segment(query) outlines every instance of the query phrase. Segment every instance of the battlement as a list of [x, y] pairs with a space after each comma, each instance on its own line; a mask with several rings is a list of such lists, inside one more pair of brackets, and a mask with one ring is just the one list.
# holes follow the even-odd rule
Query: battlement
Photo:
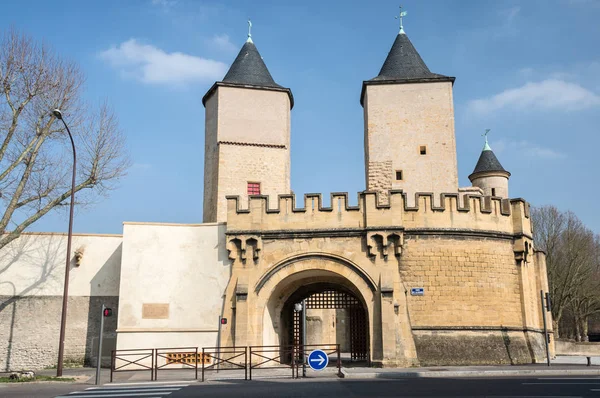
[[463, 229], [493, 231], [499, 233], [531, 235], [528, 203], [522, 199], [509, 199], [471, 194], [449, 193], [439, 194], [439, 203], [435, 194], [419, 192], [415, 194], [414, 205], [409, 205], [406, 194], [401, 190], [390, 190], [388, 204], [380, 204], [378, 192], [365, 191], [358, 193], [358, 206], [350, 206], [348, 199], [348, 193], [342, 192], [331, 193], [331, 205], [327, 207], [323, 206], [322, 195], [315, 193], [305, 194], [303, 203], [297, 204], [295, 195], [279, 195], [275, 208], [267, 195], [254, 195], [249, 197], [247, 207], [243, 207], [239, 196], [227, 196], [227, 231], [252, 231], [340, 229]]

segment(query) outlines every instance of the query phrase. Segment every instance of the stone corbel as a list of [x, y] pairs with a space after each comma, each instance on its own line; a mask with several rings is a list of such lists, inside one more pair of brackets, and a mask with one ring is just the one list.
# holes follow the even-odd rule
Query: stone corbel
[[241, 240], [237, 237], [232, 237], [227, 240], [226, 248], [228, 252], [228, 258], [231, 260], [237, 260], [240, 256], [241, 244]]
[[252, 251], [252, 256], [253, 260], [257, 260], [259, 258], [259, 254], [262, 249], [262, 239], [260, 239], [260, 237], [256, 235], [252, 235], [252, 236], [247, 237], [245, 241], [247, 249], [249, 246]]
[[403, 233], [399, 232], [398, 233], [394, 232], [394, 233], [389, 234], [387, 238], [388, 242], [394, 246], [394, 254], [397, 258], [398, 257], [400, 256], [402, 252], [402, 248], [404, 244], [403, 235]]
[[373, 257], [375, 257], [378, 244], [377, 239], [383, 239], [383, 237], [380, 233], [376, 232], [368, 232], [366, 238], [367, 248], [367, 252], [368, 256]]
[[227, 245], [228, 255], [229, 259], [234, 260], [240, 259], [242, 262], [246, 262], [248, 249], [251, 251], [251, 258], [254, 260], [258, 260], [260, 252], [262, 251], [262, 239], [256, 235], [252, 235], [248, 236], [231, 236], [228, 241]]
[[525, 263], [529, 262], [529, 254], [533, 252], [533, 247], [532, 243], [528, 239], [524, 237], [520, 237], [514, 241], [513, 248], [515, 259], [518, 263], [525, 262]]
[[403, 243], [403, 233], [399, 232], [367, 232], [367, 245], [368, 255], [372, 257], [376, 256], [376, 251], [379, 245], [379, 240], [381, 243], [381, 252], [384, 258], [387, 259], [389, 252], [390, 246], [392, 246], [394, 256], [398, 257], [401, 255]]

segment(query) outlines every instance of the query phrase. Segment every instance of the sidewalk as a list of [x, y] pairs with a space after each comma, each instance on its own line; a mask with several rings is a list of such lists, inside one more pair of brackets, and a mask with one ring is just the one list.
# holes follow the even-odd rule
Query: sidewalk
[[[592, 357], [592, 367], [586, 366], [586, 357], [558, 357], [551, 361], [550, 368], [545, 363], [541, 364], [488, 366], [449, 366], [410, 368], [378, 368], [356, 367], [342, 367], [343, 378], [354, 379], [381, 378], [390, 379], [424, 377], [434, 378], [481, 377], [536, 376], [600, 376], [600, 357]], [[201, 382], [201, 369], [198, 370], [198, 380], [195, 379], [195, 370], [187, 369], [183, 370], [158, 370], [158, 380], [151, 382], [150, 377], [150, 371], [142, 371], [115, 373], [113, 377], [113, 383], [149, 383], [172, 382]], [[236, 370], [206, 371], [205, 376], [205, 381], [244, 380], [244, 370]], [[291, 369], [252, 369], [252, 380], [271, 378], [283, 379], [291, 378]], [[85, 384], [95, 384], [95, 368], [68, 368], [63, 371], [65, 377], [79, 377]], [[336, 378], [337, 368], [329, 367], [320, 373], [307, 368], [307, 379], [324, 378]], [[100, 384], [108, 384], [110, 380], [110, 369], [102, 369]], [[43, 370], [35, 373], [51, 376], [56, 375], [56, 370]]]

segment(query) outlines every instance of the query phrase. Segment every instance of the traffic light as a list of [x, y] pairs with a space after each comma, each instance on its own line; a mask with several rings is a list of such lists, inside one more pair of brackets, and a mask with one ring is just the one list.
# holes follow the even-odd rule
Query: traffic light
[[549, 312], [551, 312], [551, 299], [549, 293], [545, 293], [546, 310]]
[[112, 309], [110, 308], [104, 308], [103, 312], [103, 316], [106, 317], [112, 316]]
[[223, 325], [227, 324], [227, 318], [221, 318], [221, 324]]

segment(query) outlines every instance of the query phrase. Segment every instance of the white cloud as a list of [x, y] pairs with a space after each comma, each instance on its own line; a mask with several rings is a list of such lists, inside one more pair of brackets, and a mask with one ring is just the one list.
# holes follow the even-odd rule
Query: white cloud
[[237, 51], [238, 47], [231, 42], [229, 37], [226, 33], [222, 35], [215, 35], [210, 39], [206, 40], [207, 44], [216, 49], [225, 53], [233, 53]]
[[508, 142], [501, 140], [494, 142], [490, 142], [490, 145], [496, 153], [501, 153], [507, 150], [512, 152], [517, 150], [521, 153], [526, 154], [533, 157], [545, 159], [563, 159], [567, 157], [567, 155], [554, 149], [545, 147], [525, 141]]
[[177, 84], [193, 82], [212, 81], [221, 79], [227, 71], [227, 65], [221, 62], [194, 56], [178, 52], [168, 53], [154, 46], [140, 43], [133, 38], [116, 47], [112, 47], [100, 53], [100, 58], [119, 71], [125, 76], [132, 77], [145, 83], [158, 84]]
[[539, 82], [529, 82], [520, 87], [506, 90], [500, 93], [487, 98], [473, 100], [468, 103], [468, 111], [480, 114], [485, 114], [505, 108], [518, 109], [524, 111], [533, 109], [550, 110], [579, 110], [593, 107], [600, 106], [600, 96], [576, 83], [555, 79], [549, 79]]

